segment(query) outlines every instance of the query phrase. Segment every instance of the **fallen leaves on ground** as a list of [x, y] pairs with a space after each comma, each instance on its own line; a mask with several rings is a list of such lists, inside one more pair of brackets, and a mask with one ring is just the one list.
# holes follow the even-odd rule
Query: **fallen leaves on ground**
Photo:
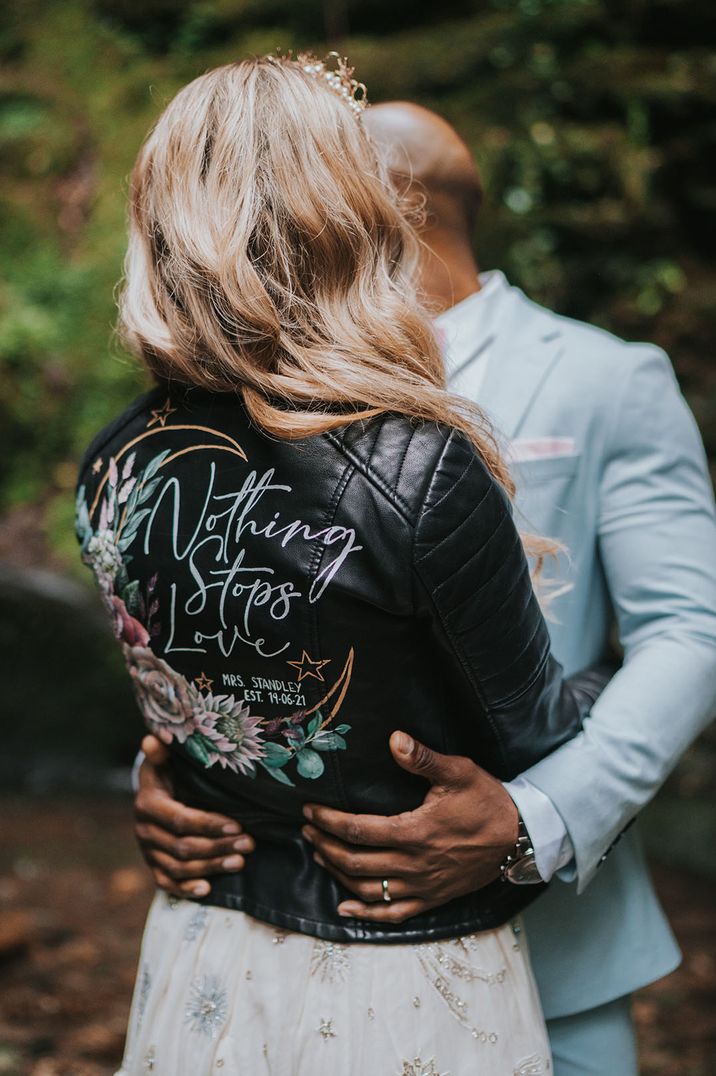
[[[62, 802], [5, 800], [2, 804], [3, 824], [0, 836], [0, 1076], [112, 1076], [120, 1061], [143, 921], [152, 893], [151, 881], [132, 842], [130, 805], [122, 800]], [[714, 930], [713, 888], [709, 883], [678, 872], [657, 870], [657, 885], [685, 954], [681, 969], [636, 995], [635, 1012], [640, 1038], [642, 1076], [713, 1076], [716, 1049], [716, 934]]]

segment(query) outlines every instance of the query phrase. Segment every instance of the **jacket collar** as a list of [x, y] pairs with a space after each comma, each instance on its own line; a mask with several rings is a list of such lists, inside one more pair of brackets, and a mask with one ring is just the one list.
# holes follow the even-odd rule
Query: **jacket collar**
[[[489, 362], [477, 395], [477, 402], [482, 406], [501, 433], [508, 438], [515, 437], [528, 410], [554, 365], [559, 361], [563, 351], [562, 334], [558, 319], [550, 312], [529, 300], [521, 290], [509, 284], [503, 274], [499, 273], [499, 287], [486, 299], [496, 305], [497, 317], [486, 319], [493, 339], [486, 339], [484, 332], [478, 329], [475, 339], [474, 359], [489, 346]], [[469, 382], [462, 376], [461, 392], [469, 394]]]

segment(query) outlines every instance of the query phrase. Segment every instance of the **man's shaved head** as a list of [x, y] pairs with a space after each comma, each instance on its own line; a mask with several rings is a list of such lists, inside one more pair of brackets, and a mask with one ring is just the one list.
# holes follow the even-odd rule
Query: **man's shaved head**
[[390, 168], [394, 174], [419, 182], [428, 199], [429, 229], [432, 222], [440, 229], [460, 232], [465, 236], [471, 233], [482, 196], [480, 177], [470, 151], [453, 127], [437, 114], [421, 106], [408, 102], [396, 101], [371, 106], [364, 114], [363, 121], [371, 138], [387, 152]]

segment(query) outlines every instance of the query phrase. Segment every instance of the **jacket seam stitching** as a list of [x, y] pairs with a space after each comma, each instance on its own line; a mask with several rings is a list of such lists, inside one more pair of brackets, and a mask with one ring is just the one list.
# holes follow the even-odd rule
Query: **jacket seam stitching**
[[612, 412], [611, 420], [603, 441], [603, 461], [598, 490], [598, 508], [597, 519], [598, 533], [601, 537], [603, 488], [604, 476], [609, 465], [618, 453], [617, 444], [617, 433], [621, 425], [623, 412], [626, 408], [626, 404], [635, 376], [636, 367], [632, 367], [629, 371], [629, 376], [625, 379], [620, 396]]
[[403, 470], [407, 456], [415, 435], [415, 429], [414, 426], [411, 430], [410, 436], [403, 452], [395, 481], [396, 491], [400, 486]]
[[453, 635], [446, 622], [443, 614], [434, 598], [434, 593], [416, 564], [415, 571], [425, 590], [448, 640], [468, 680], [484, 711], [485, 716], [495, 738], [502, 759], [507, 767], [508, 761], [502, 737], [490, 711], [486, 698], [483, 693], [481, 683], [474, 673], [458, 642]]
[[[437, 509], [450, 493], [454, 492], [463, 481], [475, 463], [475, 458], [474, 456], [469, 459], [463, 471], [458, 478], [438, 499], [434, 504], [428, 505], [429, 494], [433, 488], [433, 481], [431, 484], [429, 492], [424, 503], [424, 514], [427, 515]], [[446, 442], [444, 451], [442, 452], [434, 471], [434, 478], [442, 463], [446, 452], [451, 442], [454, 442], [454, 437], [450, 437]]]
[[[505, 516], [479, 547], [475, 550], [461, 563], [460, 567], [464, 568], [471, 564], [477, 557], [481, 555], [499, 532], [504, 523], [509, 517]], [[417, 558], [416, 563], [421, 563], [429, 558], [434, 549], [438, 548], [438, 546], [431, 546], [428, 550]], [[445, 541], [453, 536], [454, 532], [441, 539], [440, 545]]]
[[[494, 577], [501, 569], [505, 565], [503, 564], [495, 571], [494, 575], [488, 578], [475, 590], [465, 596], [452, 610], [453, 614], [457, 614], [465, 605], [469, 601], [473, 600], [483, 593], [483, 591], [493, 583]], [[485, 548], [490, 539], [488, 539], [481, 549]]]
[[418, 544], [418, 535], [422, 521], [430, 509], [426, 509], [431, 493], [435, 485], [437, 473], [441, 466], [453, 438], [452, 433], [444, 443], [439, 457], [433, 469], [428, 488], [424, 497], [422, 503], [419, 507], [414, 524], [411, 547], [411, 562], [417, 571], [417, 565], [419, 560], [416, 556], [416, 552]]
[[[503, 599], [500, 603], [489, 615], [488, 620], [499, 614], [504, 607], [510, 600], [512, 596], [517, 589], [523, 582], [521, 575], [517, 575], [512, 585], [507, 594], [503, 595]], [[469, 626], [459, 630], [459, 634], [473, 630], [474, 625]], [[488, 580], [475, 594], [480, 592], [492, 580]], [[455, 615], [458, 607], [452, 611]], [[460, 604], [460, 609], [464, 604], [464, 602]]]
[[329, 431], [325, 435], [331, 444], [346, 458], [353, 464], [354, 468], [371, 481], [399, 513], [405, 522], [412, 527], [415, 521], [411, 514], [410, 507], [398, 492], [392, 489], [374, 469], [357, 455], [354, 451], [344, 444]]
[[[517, 701], [532, 688], [541, 675], [551, 655], [551, 650], [548, 648], [541, 659], [535, 672], [525, 685], [506, 697], [500, 700], [500, 705], [509, 706]], [[536, 629], [522, 652], [529, 648], [535, 637], [539, 629]]]
[[[489, 487], [484, 495], [473, 507], [468, 514], [461, 521], [456, 528], [448, 533], [435, 544], [431, 544], [430, 549], [425, 553], [421, 555], [419, 559], [422, 560], [429, 556], [434, 552], [442, 547], [444, 543], [454, 537], [457, 532], [464, 526], [483, 505], [485, 501], [489, 496], [492, 491]], [[469, 560], [464, 562], [463, 566], [468, 563], [486, 547], [497, 532], [499, 526], [469, 558]], [[449, 492], [456, 488], [454, 485]]]
[[374, 454], [375, 454], [383, 427], [383, 423], [381, 423], [376, 430], [376, 432], [368, 456], [367, 464], [369, 468], [372, 468], [372, 462]]
[[[258, 901], [247, 898], [242, 894], [236, 894], [236, 903], [248, 904], [257, 911], [261, 911], [286, 918], [295, 921], [308, 922], [339, 929], [354, 930], [366, 938], [376, 937], [371, 931], [367, 931], [362, 927], [352, 927], [342, 924], [336, 924], [326, 919], [317, 919], [303, 914], [294, 916], [291, 912], [286, 912]], [[475, 914], [461, 920], [457, 924], [449, 923], [450, 929], [457, 929], [466, 928], [475, 922]], [[435, 929], [435, 925], [421, 928], [411, 933], [423, 933]], [[209, 902], [204, 901], [209, 907], [214, 906]], [[546, 883], [542, 883], [542, 888], [546, 888]], [[230, 899], [235, 894], [227, 894]], [[438, 928], [442, 925], [437, 923]]]

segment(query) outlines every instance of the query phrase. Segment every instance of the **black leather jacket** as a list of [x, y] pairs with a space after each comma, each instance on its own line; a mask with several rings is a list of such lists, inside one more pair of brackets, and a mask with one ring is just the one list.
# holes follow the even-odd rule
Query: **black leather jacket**
[[208, 902], [240, 910], [278, 926], [338, 941], [407, 942], [453, 936], [499, 926], [528, 903], [541, 888], [496, 883], [397, 926], [339, 918], [335, 906], [349, 894], [312, 859], [312, 849], [301, 837], [302, 805], [315, 800], [351, 812], [397, 813], [418, 806], [427, 786], [395, 765], [388, 748], [388, 736], [398, 726], [442, 753], [467, 755], [502, 779], [511, 778], [573, 736], [609, 675], [600, 669], [565, 681], [554, 659], [507, 499], [462, 434], [392, 415], [298, 442], [272, 440], [253, 429], [236, 396], [163, 388], [142, 397], [93, 441], [81, 468], [77, 523], [84, 558], [93, 568], [126, 658], [146, 722], [172, 749], [178, 797], [190, 804], [236, 816], [257, 841], [242, 873], [214, 878]]

